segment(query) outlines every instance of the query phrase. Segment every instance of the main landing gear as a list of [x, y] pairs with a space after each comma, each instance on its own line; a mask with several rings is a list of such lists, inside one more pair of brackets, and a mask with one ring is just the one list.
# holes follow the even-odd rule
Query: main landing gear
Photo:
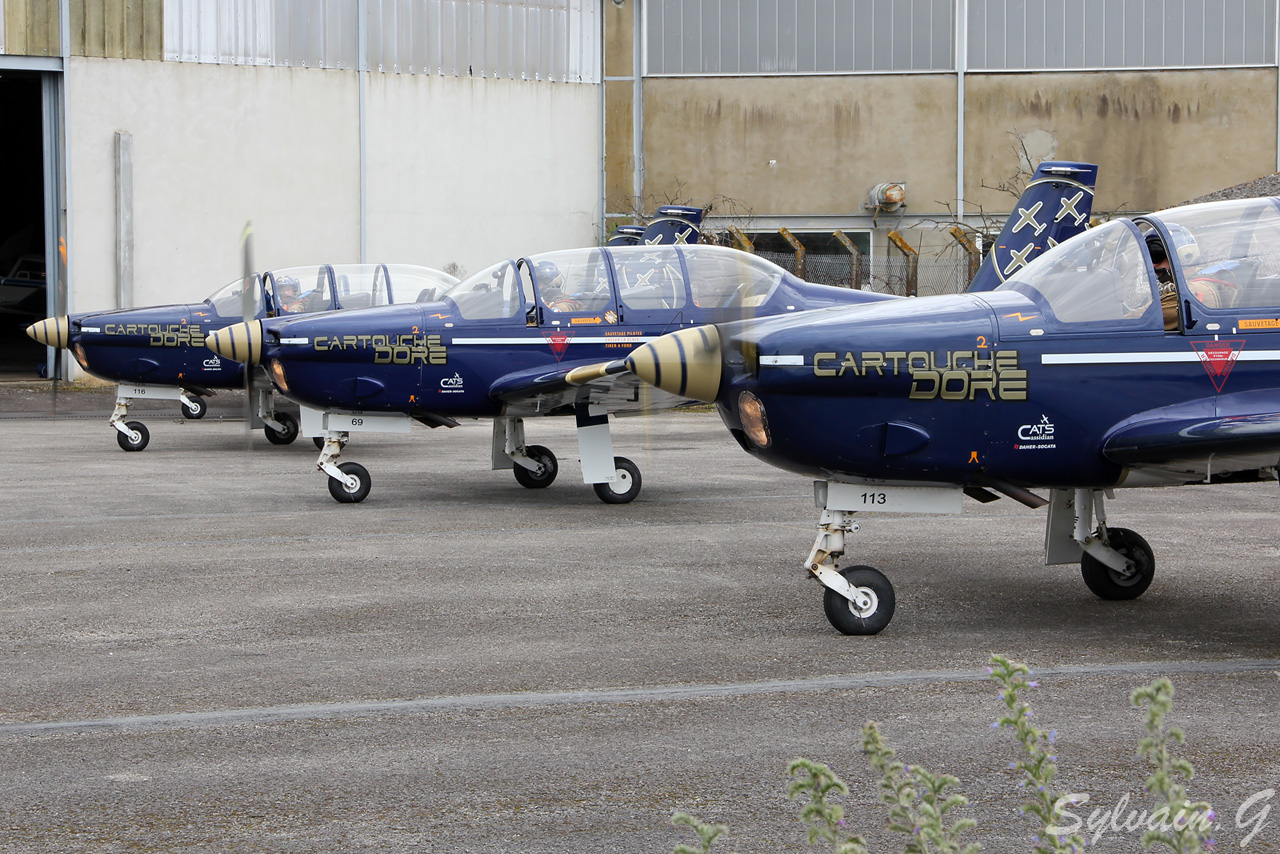
[[[338, 459], [348, 439], [348, 430], [329, 429], [342, 423], [352, 430], [391, 432], [408, 432], [408, 418], [359, 414], [318, 413], [324, 420], [314, 423], [308, 419], [310, 410], [304, 410], [308, 434], [315, 434], [320, 453], [316, 467], [329, 477], [328, 486], [333, 498], [341, 503], [359, 503], [367, 497], [372, 486], [368, 470], [356, 463], [339, 463]], [[635, 500], [641, 489], [642, 479], [638, 467], [629, 459], [613, 456], [607, 414], [603, 408], [585, 405], [578, 408], [578, 428], [579, 450], [584, 482], [592, 485], [598, 499], [609, 504], [625, 504]], [[494, 420], [491, 460], [493, 470], [511, 469], [517, 483], [530, 490], [545, 489], [555, 481], [559, 473], [557, 456], [546, 446], [526, 444], [522, 417], [502, 416]], [[441, 418], [435, 426], [457, 424]]]
[[299, 434], [299, 423], [297, 418], [288, 412], [277, 412], [274, 405], [275, 399], [270, 387], [253, 389], [257, 396], [257, 408], [258, 418], [262, 421], [264, 435], [272, 445], [285, 445], [292, 444]]
[[[199, 420], [207, 414], [208, 406], [204, 398], [213, 392], [167, 386], [142, 384], [122, 385], [118, 386], [115, 407], [108, 424], [117, 431], [117, 442], [122, 449], [128, 451], [142, 451], [149, 444], [149, 432], [143, 422], [126, 420], [131, 402], [140, 399], [179, 400], [182, 416], [190, 420]], [[267, 441], [275, 445], [289, 445], [297, 438], [299, 427], [297, 418], [288, 412], [275, 412], [274, 397], [269, 388], [255, 388], [257, 399], [257, 416], [261, 420]]]
[[[805, 564], [807, 571], [824, 585], [824, 611], [829, 621], [839, 632], [850, 635], [875, 635], [887, 626], [894, 615], [895, 597], [892, 584], [880, 571], [868, 566], [854, 566], [841, 570], [837, 560], [844, 555], [847, 536], [860, 530], [854, 517], [860, 502], [868, 509], [904, 513], [936, 513], [959, 512], [960, 489], [845, 484], [817, 482], [815, 492], [821, 512], [818, 535]], [[1142, 595], [1151, 584], [1156, 566], [1150, 545], [1133, 530], [1107, 527], [1102, 489], [1052, 490], [1047, 523], [1045, 563], [1050, 565], [1079, 562], [1085, 584], [1095, 595], [1107, 600], [1132, 600]], [[946, 496], [954, 492], [954, 502]]]
[[[579, 448], [584, 483], [591, 484], [596, 495], [602, 502], [610, 504], [626, 504], [634, 500], [640, 492], [642, 481], [638, 467], [628, 458], [613, 456], [607, 409], [582, 403], [576, 408]], [[518, 483], [529, 489], [543, 489], [555, 481], [558, 471], [558, 463], [554, 453], [544, 446], [525, 444], [523, 418], [505, 416], [495, 420], [492, 459], [494, 469], [511, 468]]]
[[1145, 539], [1131, 529], [1107, 527], [1104, 503], [1106, 492], [1099, 490], [1078, 489], [1074, 490], [1054, 490], [1051, 498], [1046, 543], [1046, 564], [1072, 563], [1078, 558], [1085, 583], [1095, 595], [1108, 600], [1130, 600], [1141, 596], [1149, 587], [1154, 577], [1155, 565], [1153, 551]]

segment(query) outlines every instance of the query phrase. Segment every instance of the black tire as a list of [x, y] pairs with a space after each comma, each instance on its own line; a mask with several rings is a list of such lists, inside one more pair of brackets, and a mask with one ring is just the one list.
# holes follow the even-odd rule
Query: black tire
[[1145, 539], [1132, 530], [1121, 528], [1107, 528], [1108, 539], [1112, 548], [1135, 563], [1135, 569], [1131, 574], [1125, 575], [1110, 568], [1087, 553], [1082, 556], [1081, 563], [1082, 576], [1089, 589], [1102, 599], [1119, 601], [1135, 599], [1142, 595], [1150, 585], [1154, 577], [1155, 565], [1153, 551]]
[[548, 487], [556, 479], [558, 472], [558, 463], [554, 453], [544, 446], [533, 445], [525, 447], [525, 453], [542, 466], [542, 473], [537, 473], [516, 463], [513, 470], [515, 478], [519, 484], [528, 489], [539, 489]]
[[594, 492], [602, 502], [609, 504], [624, 504], [629, 503], [637, 497], [641, 490], [642, 480], [638, 467], [629, 459], [622, 457], [614, 457], [617, 480], [613, 482], [597, 483], [593, 485]]
[[189, 407], [186, 400], [181, 400], [181, 410], [184, 417], [189, 420], [198, 420], [204, 417], [207, 412], [208, 407], [206, 402], [203, 397], [196, 395], [189, 395], [191, 402], [196, 406], [193, 408]]
[[333, 478], [328, 478], [328, 487], [333, 498], [340, 503], [358, 503], [363, 501], [369, 494], [371, 487], [371, 479], [367, 470], [358, 463], [346, 462], [337, 466], [344, 475], [355, 477], [358, 482], [355, 489], [348, 489], [345, 483]]
[[873, 597], [872, 607], [864, 612], [859, 612], [854, 603], [828, 588], [824, 590], [824, 610], [831, 625], [845, 635], [876, 635], [889, 624], [894, 614], [896, 599], [892, 585], [884, 574], [870, 566], [853, 566], [840, 571], [851, 586], [869, 589]]
[[289, 413], [276, 412], [274, 416], [275, 420], [285, 427], [285, 431], [282, 433], [275, 430], [269, 425], [263, 426], [264, 433], [269, 442], [275, 445], [288, 445], [295, 441], [299, 432], [299, 425], [297, 419]]
[[149, 442], [149, 431], [143, 423], [138, 421], [127, 421], [124, 426], [138, 435], [137, 441], [133, 441], [130, 437], [116, 430], [116, 438], [119, 445], [123, 450], [131, 452], [141, 451], [145, 449]]

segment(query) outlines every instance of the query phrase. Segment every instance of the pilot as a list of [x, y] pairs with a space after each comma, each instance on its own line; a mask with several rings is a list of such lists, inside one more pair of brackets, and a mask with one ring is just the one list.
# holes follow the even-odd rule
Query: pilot
[[584, 304], [572, 294], [566, 293], [567, 283], [564, 276], [552, 261], [538, 261], [534, 266], [535, 276], [543, 301], [552, 312], [571, 312], [584, 310]]
[[1145, 238], [1159, 285], [1160, 299], [1164, 322], [1165, 331], [1177, 331], [1179, 327], [1178, 310], [1178, 293], [1171, 263], [1168, 257], [1163, 241], [1157, 232], [1151, 230]]
[[284, 311], [291, 313], [301, 311], [306, 301], [300, 296], [300, 284], [296, 278], [285, 275], [275, 279], [277, 294], [280, 303]]

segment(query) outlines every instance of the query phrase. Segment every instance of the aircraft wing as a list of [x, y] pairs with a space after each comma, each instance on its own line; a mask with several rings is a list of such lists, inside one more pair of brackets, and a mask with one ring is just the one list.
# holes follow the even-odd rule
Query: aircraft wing
[[1111, 461], [1133, 468], [1204, 472], [1208, 475], [1275, 466], [1280, 462], [1280, 389], [1268, 389], [1201, 399], [1141, 413], [1116, 426], [1104, 440], [1102, 452]]
[[490, 393], [492, 397], [507, 404], [507, 415], [526, 417], [549, 414], [582, 403], [588, 403], [606, 406], [612, 415], [627, 415], [672, 408], [692, 401], [688, 398], [668, 393], [643, 382], [627, 368], [624, 359], [609, 362], [591, 361], [565, 362], [551, 369], [545, 368], [514, 372], [501, 377], [491, 386]]

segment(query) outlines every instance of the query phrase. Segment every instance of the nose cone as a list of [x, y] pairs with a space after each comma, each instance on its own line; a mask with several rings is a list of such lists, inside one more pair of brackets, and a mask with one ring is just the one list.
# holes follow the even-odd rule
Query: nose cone
[[59, 316], [45, 319], [27, 327], [26, 334], [39, 343], [57, 348], [66, 348], [69, 342], [70, 324], [68, 316]]
[[249, 365], [256, 365], [261, 361], [263, 336], [261, 322], [256, 320], [229, 325], [206, 336], [205, 341], [206, 346], [221, 357]]
[[714, 402], [720, 385], [722, 360], [720, 336], [716, 327], [708, 325], [667, 334], [635, 349], [626, 360], [628, 369], [642, 380], [672, 394], [705, 402]]

